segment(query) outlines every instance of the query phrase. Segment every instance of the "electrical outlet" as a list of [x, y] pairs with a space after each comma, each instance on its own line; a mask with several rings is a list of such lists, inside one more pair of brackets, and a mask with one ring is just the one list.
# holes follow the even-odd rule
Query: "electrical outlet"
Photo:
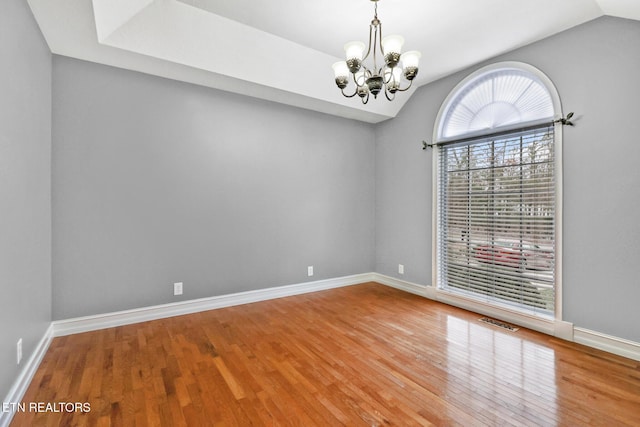
[[403, 264], [399, 264], [398, 267], [398, 273], [402, 275], [404, 274], [404, 266]]
[[183, 283], [181, 282], [176, 282], [178, 283], [174, 283], [174, 294], [175, 296], [184, 294], [183, 293]]
[[308, 266], [308, 276], [313, 276], [314, 273], [313, 268], [315, 267], [311, 266]]
[[16, 352], [17, 358], [17, 362], [18, 366], [21, 362], [22, 356], [22, 338], [20, 338], [17, 342], [17, 349], [16, 347], [17, 354]]

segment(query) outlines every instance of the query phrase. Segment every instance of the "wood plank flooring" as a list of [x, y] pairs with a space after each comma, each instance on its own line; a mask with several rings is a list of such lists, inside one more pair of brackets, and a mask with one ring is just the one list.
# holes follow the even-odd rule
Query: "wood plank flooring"
[[360, 285], [74, 335], [54, 339], [22, 402], [88, 402], [91, 412], [28, 412], [17, 412], [11, 426], [407, 426], [445, 425], [640, 426], [640, 363], [524, 329], [513, 333], [478, 321], [481, 316], [374, 283]]

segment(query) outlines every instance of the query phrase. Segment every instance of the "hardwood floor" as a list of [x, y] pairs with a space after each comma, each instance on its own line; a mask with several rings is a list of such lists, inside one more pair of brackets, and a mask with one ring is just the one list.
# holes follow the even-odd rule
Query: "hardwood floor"
[[[251, 426], [293, 425], [300, 426], [522, 425], [605, 426], [627, 425], [640, 426], [640, 363], [524, 329], [511, 332], [477, 321], [481, 316], [374, 283], [360, 285], [74, 335], [54, 339], [25, 396], [26, 411], [17, 413], [11, 426]], [[35, 402], [89, 402], [91, 412], [30, 412], [28, 405]]]

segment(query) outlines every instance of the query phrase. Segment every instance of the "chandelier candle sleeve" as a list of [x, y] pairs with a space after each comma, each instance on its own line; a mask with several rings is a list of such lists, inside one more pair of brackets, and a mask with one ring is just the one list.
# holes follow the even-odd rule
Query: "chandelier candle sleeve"
[[[403, 53], [404, 37], [397, 35], [382, 37], [382, 24], [377, 15], [377, 0], [371, 0], [375, 5], [374, 16], [369, 28], [369, 42], [368, 46], [359, 41], [348, 42], [344, 46], [346, 60], [332, 64], [336, 84], [345, 97], [359, 96], [364, 104], [368, 103], [370, 93], [376, 98], [380, 92], [384, 91], [386, 97], [390, 102], [395, 98], [395, 94], [409, 89], [418, 72], [418, 66], [421, 55], [419, 51], [411, 51]], [[345, 93], [345, 89], [351, 81], [355, 84], [355, 89], [352, 94]], [[405, 88], [401, 87], [403, 80], [408, 82]], [[378, 67], [378, 62], [381, 58], [384, 62]], [[365, 63], [370, 59], [369, 64]]]

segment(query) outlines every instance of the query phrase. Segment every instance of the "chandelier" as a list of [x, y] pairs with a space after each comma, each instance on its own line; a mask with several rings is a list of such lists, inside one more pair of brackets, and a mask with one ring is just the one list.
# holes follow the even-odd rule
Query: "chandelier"
[[[345, 97], [350, 98], [357, 94], [365, 105], [368, 101], [371, 93], [375, 99], [383, 89], [387, 100], [392, 101], [395, 97], [395, 93], [408, 90], [418, 72], [418, 65], [421, 54], [417, 51], [411, 51], [400, 54], [405, 39], [398, 35], [392, 35], [382, 38], [382, 25], [377, 15], [377, 0], [370, 0], [375, 3], [374, 16], [369, 29], [369, 42], [365, 55], [365, 44], [359, 41], [350, 42], [344, 45], [347, 60], [337, 62], [332, 65], [335, 75], [335, 82]], [[355, 84], [355, 89], [353, 93], [347, 94], [344, 89], [348, 86], [350, 74]], [[400, 88], [402, 76], [408, 81], [408, 86]], [[372, 67], [368, 67], [364, 62], [370, 57], [372, 58]], [[378, 61], [380, 56], [385, 62], [378, 68]]]

